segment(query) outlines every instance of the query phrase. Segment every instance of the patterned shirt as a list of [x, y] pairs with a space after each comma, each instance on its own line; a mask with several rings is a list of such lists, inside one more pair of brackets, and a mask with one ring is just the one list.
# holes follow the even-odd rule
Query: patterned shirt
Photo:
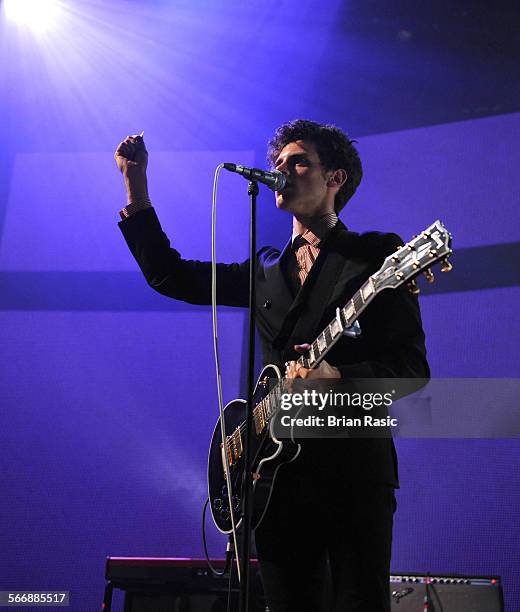
[[296, 258], [298, 269], [298, 277], [302, 286], [309, 273], [311, 268], [319, 254], [320, 250], [320, 244], [330, 230], [337, 224], [338, 220], [337, 214], [333, 212], [320, 217], [317, 221], [312, 223], [312, 229], [306, 229], [304, 233], [300, 235], [293, 231], [292, 240], [292, 248]]

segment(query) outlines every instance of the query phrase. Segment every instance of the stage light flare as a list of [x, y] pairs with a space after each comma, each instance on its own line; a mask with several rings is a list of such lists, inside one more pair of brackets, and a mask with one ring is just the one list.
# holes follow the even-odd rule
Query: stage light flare
[[7, 18], [21, 26], [26, 26], [36, 32], [44, 32], [56, 25], [61, 8], [61, 2], [58, 0], [3, 0], [3, 6], [4, 12]]

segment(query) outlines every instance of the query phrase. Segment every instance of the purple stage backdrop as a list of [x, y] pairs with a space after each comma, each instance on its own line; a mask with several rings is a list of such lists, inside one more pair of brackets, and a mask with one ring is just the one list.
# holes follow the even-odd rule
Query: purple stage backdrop
[[[348, 36], [349, 52], [333, 55], [342, 37], [337, 25], [342, 3], [331, 1], [316, 19], [309, 0], [297, 2], [304, 19], [313, 19], [313, 33], [292, 17], [296, 3], [275, 3], [289, 27], [276, 26], [273, 19], [225, 21], [227, 3], [179, 2], [174, 24], [168, 3], [157, 1], [154, 15], [146, 2], [75, 2], [60, 33], [33, 36], [21, 30], [15, 36], [0, 17], [0, 110], [4, 121], [0, 135], [0, 462], [0, 590], [69, 590], [74, 612], [89, 612], [101, 605], [105, 556], [202, 556], [200, 517], [206, 493], [206, 450], [217, 415], [210, 309], [177, 303], [153, 292], [141, 277], [116, 225], [126, 195], [111, 152], [126, 133], [143, 131], [150, 152], [149, 177], [151, 197], [170, 240], [187, 258], [209, 258], [211, 197], [214, 167], [224, 161], [263, 166], [266, 141], [279, 123], [300, 116], [336, 123], [349, 131], [365, 123], [384, 102], [370, 93], [393, 81], [396, 67], [406, 61], [401, 48], [394, 55], [385, 52], [385, 44]], [[357, 141], [365, 169], [364, 182], [341, 216], [352, 230], [396, 231], [406, 240], [439, 217], [454, 235], [454, 271], [423, 292], [421, 304], [433, 377], [520, 377], [518, 320], [519, 280], [520, 113], [419, 127], [418, 104], [405, 97], [387, 98], [397, 125], [411, 128], [367, 129]], [[507, 612], [520, 611], [520, 480], [518, 439], [399, 439], [400, 475], [393, 556], [394, 572], [493, 574], [503, 576]], [[246, 258], [248, 234], [247, 182], [226, 172], [219, 182], [218, 259], [237, 262]], [[244, 387], [244, 311], [223, 308], [219, 318], [225, 401], [237, 396]], [[282, 246], [290, 235], [290, 217], [276, 210], [272, 194], [262, 189], [259, 211], [260, 243]], [[401, 77], [407, 81], [434, 64], [417, 51]], [[211, 553], [222, 556], [226, 540], [208, 523]], [[348, 83], [336, 81], [335, 60], [353, 64]], [[456, 66], [449, 64], [450, 81], [436, 103], [456, 88]], [[328, 65], [329, 90], [319, 84], [322, 65]], [[257, 69], [253, 78], [246, 72], [244, 58]], [[383, 63], [386, 81], [376, 78]]]
[[[205, 494], [206, 449], [216, 413], [210, 318], [207, 308], [180, 305], [154, 293], [127, 271], [135, 269], [114, 221], [123, 194], [109, 152], [86, 155], [79, 160], [93, 169], [88, 189], [78, 190], [78, 157], [64, 153], [16, 156], [0, 251], [0, 262], [11, 298], [4, 294], [1, 331], [2, 383], [2, 471], [1, 541], [2, 589], [69, 589], [80, 610], [94, 609], [103, 588], [103, 560], [106, 555], [201, 556], [200, 517]], [[513, 208], [512, 194], [519, 192], [515, 163], [520, 114], [363, 138], [358, 145], [366, 165], [366, 183], [342, 216], [353, 229], [372, 227], [400, 232], [405, 238], [439, 216], [452, 231], [456, 250], [514, 241], [519, 215]], [[518, 599], [518, 440], [398, 440], [402, 486], [398, 496], [393, 563], [395, 571], [450, 572], [503, 575], [510, 612]], [[443, 292], [444, 276], [438, 280], [438, 292], [421, 300], [433, 376], [518, 377], [518, 324], [513, 315], [520, 291], [518, 287], [495, 287], [494, 277], [483, 279], [485, 289]], [[209, 220], [212, 171], [219, 160], [236, 159], [251, 164], [253, 154], [245, 151], [179, 154], [154, 152], [152, 135], [150, 169], [153, 200], [169, 236], [186, 256], [206, 258], [209, 252]], [[220, 252], [225, 260], [243, 260], [247, 249], [245, 181], [225, 174], [220, 190]], [[226, 400], [239, 392], [242, 363], [244, 312], [224, 308], [220, 318]], [[276, 243], [287, 237], [288, 221], [270, 204], [260, 212], [264, 234], [276, 225]], [[482, 168], [482, 148], [494, 151], [492, 176]], [[28, 208], [44, 185], [48, 208]], [[213, 554], [222, 554], [223, 538], [213, 534], [210, 538]], [[479, 277], [478, 249], [466, 273]], [[107, 289], [112, 294], [112, 308], [103, 306]], [[404, 160], [397, 175], [394, 159]]]

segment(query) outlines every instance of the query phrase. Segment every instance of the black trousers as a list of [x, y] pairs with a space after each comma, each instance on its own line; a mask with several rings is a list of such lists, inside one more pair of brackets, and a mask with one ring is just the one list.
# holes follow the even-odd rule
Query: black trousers
[[390, 612], [389, 581], [393, 518], [396, 505], [393, 486], [356, 482], [338, 482], [332, 475], [306, 474], [291, 464], [281, 468], [266, 516], [255, 532], [255, 540], [266, 598], [271, 612]]

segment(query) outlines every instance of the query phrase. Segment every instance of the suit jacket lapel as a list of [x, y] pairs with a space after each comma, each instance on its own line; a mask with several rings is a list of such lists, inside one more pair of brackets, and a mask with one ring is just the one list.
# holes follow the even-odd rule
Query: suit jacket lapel
[[[319, 255], [310, 271], [309, 275], [293, 303], [288, 314], [297, 309], [305, 302], [305, 307], [298, 318], [291, 335], [296, 338], [302, 338], [301, 342], [312, 342], [315, 337], [310, 337], [321, 320], [329, 304], [338, 278], [342, 273], [346, 263], [342, 254], [329, 246], [328, 238], [321, 247]], [[336, 233], [337, 226], [331, 231]]]
[[[346, 231], [344, 225], [339, 222], [326, 238], [308, 277], [298, 293], [292, 301], [277, 336], [272, 344], [277, 348], [283, 347], [290, 335], [294, 335], [298, 331], [302, 332], [309, 324], [311, 320], [319, 321], [328, 303], [335, 284], [334, 280], [341, 272], [344, 262], [343, 255], [328, 247], [331, 240], [333, 245], [336, 234]], [[290, 256], [291, 242], [290, 240], [280, 257], [279, 261], [284, 257]], [[289, 281], [284, 278], [285, 290], [289, 291]], [[278, 270], [280, 278], [286, 275], [282, 270]], [[307, 303], [303, 313], [299, 319], [300, 312], [305, 303]]]
[[278, 257], [268, 262], [265, 266], [264, 271], [267, 283], [272, 289], [272, 293], [277, 296], [280, 301], [285, 304], [290, 305], [294, 300], [292, 292], [291, 293], [290, 283], [282, 264], [286, 257], [291, 255], [292, 242], [290, 239]]

